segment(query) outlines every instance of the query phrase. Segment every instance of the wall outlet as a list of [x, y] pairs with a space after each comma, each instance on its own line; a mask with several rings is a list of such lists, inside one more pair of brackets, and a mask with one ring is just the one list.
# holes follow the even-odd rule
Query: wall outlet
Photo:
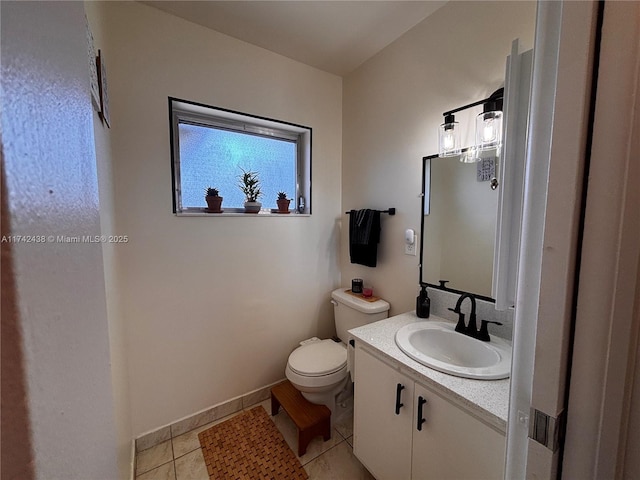
[[411, 244], [406, 244], [405, 242], [405, 254], [408, 255], [412, 256], [416, 256], [417, 245], [418, 241], [418, 236], [417, 233], [414, 237], [414, 242]]

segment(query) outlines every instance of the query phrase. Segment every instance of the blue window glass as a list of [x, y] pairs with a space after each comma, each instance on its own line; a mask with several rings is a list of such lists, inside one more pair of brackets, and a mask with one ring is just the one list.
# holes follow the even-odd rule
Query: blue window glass
[[263, 203], [263, 208], [276, 208], [277, 193], [284, 190], [289, 198], [296, 198], [296, 184], [297, 145], [294, 141], [206, 126], [183, 123], [179, 123], [180, 185], [183, 208], [205, 207], [204, 193], [206, 188], [210, 186], [218, 189], [223, 198], [225, 208], [243, 208], [245, 198], [238, 185], [238, 176], [242, 174], [242, 170], [258, 172], [262, 194], [258, 200]]

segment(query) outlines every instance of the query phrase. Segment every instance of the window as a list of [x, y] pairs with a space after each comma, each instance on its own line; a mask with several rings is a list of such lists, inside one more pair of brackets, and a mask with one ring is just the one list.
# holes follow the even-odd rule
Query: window
[[225, 213], [243, 213], [245, 198], [238, 185], [240, 175], [245, 171], [257, 172], [260, 181], [262, 209], [260, 213], [269, 213], [276, 210], [276, 200], [279, 192], [284, 191], [291, 200], [290, 212], [311, 214], [310, 198], [311, 158], [311, 128], [190, 102], [169, 97], [171, 129], [173, 190], [174, 214], [202, 213], [206, 207], [205, 192], [208, 187], [216, 188], [224, 199], [222, 207]]

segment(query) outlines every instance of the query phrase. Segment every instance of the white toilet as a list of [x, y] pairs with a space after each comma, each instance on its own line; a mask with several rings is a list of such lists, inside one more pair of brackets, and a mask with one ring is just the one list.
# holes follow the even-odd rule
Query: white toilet
[[335, 408], [336, 396], [347, 386], [349, 379], [349, 374], [347, 366], [347, 352], [348, 330], [360, 326], [383, 319], [388, 317], [389, 303], [383, 300], [377, 300], [372, 303], [348, 293], [346, 288], [341, 288], [333, 291], [331, 295], [334, 308], [335, 325], [337, 335], [341, 342], [336, 342], [331, 339], [322, 340], [314, 338], [301, 342], [301, 346], [297, 348], [290, 354], [285, 371], [286, 376], [295, 388], [299, 390], [306, 399], [313, 403], [327, 406], [333, 412]]

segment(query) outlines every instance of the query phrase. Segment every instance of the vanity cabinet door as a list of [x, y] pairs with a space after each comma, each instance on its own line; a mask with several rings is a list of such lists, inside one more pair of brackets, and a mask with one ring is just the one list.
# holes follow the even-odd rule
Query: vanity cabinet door
[[[412, 480], [436, 479], [441, 480], [502, 480], [504, 471], [505, 439], [503, 435], [434, 392], [416, 383], [415, 392], [413, 434]], [[422, 405], [422, 417], [425, 421], [421, 425], [421, 430], [417, 430], [418, 418], [418, 407], [420, 398], [426, 400]]]
[[411, 425], [413, 417], [414, 381], [375, 357], [356, 345], [355, 361], [356, 369], [354, 405], [354, 424], [353, 451], [356, 456], [377, 480], [409, 480], [411, 476]]

